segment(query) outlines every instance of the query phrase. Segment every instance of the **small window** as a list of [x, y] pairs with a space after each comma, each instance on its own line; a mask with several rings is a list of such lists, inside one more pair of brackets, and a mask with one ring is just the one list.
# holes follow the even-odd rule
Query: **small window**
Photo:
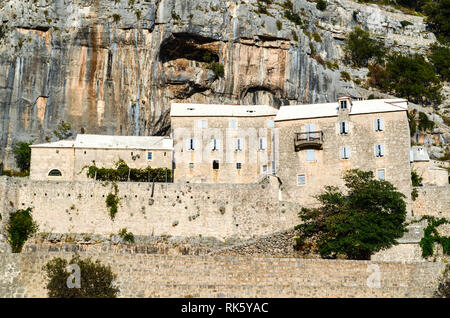
[[237, 138], [234, 140], [235, 144], [235, 151], [242, 151], [243, 149], [243, 138]]
[[375, 127], [375, 131], [383, 131], [384, 129], [384, 122], [383, 118], [377, 118], [379, 119], [375, 119], [374, 125]]
[[201, 128], [207, 128], [207, 121], [205, 120], [201, 120]]
[[62, 176], [62, 174], [60, 170], [56, 169], [52, 169], [48, 174], [48, 176]]
[[375, 150], [374, 148], [375, 154], [375, 156], [378, 157], [384, 157], [385, 154], [384, 149], [384, 145], [378, 144], [376, 145], [375, 146]]
[[133, 156], [133, 152], [131, 152], [131, 156]]
[[59, 150], [56, 150], [57, 155], [59, 152]]
[[237, 170], [241, 170], [242, 166], [242, 163], [236, 163], [236, 168]]
[[259, 150], [265, 150], [267, 147], [267, 139], [264, 137], [260, 137], [259, 140]]
[[340, 133], [343, 134], [348, 134], [349, 128], [349, 126], [348, 121], [344, 121], [340, 122]]
[[214, 170], [218, 170], [219, 168], [219, 160], [213, 160], [213, 168]]
[[194, 163], [189, 163], [189, 169], [192, 170], [194, 169]]
[[341, 159], [349, 159], [350, 156], [349, 151], [350, 153], [349, 148], [350, 147], [343, 146], [345, 147], [341, 147]]
[[267, 173], [268, 171], [268, 166], [267, 165], [263, 165], [262, 168], [262, 173]]
[[211, 140], [211, 151], [218, 151], [219, 149], [219, 140], [214, 138], [212, 139]]
[[192, 138], [188, 138], [187, 141], [186, 149], [189, 150], [195, 150], [196, 146], [196, 142], [195, 139]]
[[315, 161], [315, 150], [308, 149], [307, 151], [306, 149], [306, 161], [311, 161], [309, 162]]
[[148, 160], [152, 160], [152, 152], [148, 152]]
[[274, 121], [275, 120], [268, 120], [267, 126], [269, 127], [267, 128], [274, 128], [274, 124], [275, 126]]
[[302, 175], [298, 175], [297, 178], [297, 184], [300, 185], [305, 185], [306, 183], [306, 177], [303, 173]]
[[347, 101], [340, 101], [340, 109], [345, 110], [343, 109], [347, 109]]
[[237, 128], [237, 121], [234, 119], [230, 119], [229, 124], [229, 128]]
[[86, 154], [86, 151], [84, 151], [84, 154]]
[[381, 180], [385, 180], [385, 169], [380, 169], [377, 171], [378, 177], [378, 179]]
[[164, 156], [166, 156], [166, 152], [164, 152]]

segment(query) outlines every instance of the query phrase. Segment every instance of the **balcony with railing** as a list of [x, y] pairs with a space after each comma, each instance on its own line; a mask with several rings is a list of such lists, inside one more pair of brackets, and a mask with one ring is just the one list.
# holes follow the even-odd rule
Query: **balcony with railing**
[[299, 151], [305, 149], [317, 149], [321, 150], [323, 146], [323, 132], [321, 131], [309, 131], [311, 132], [306, 132], [296, 133], [294, 139], [295, 151]]

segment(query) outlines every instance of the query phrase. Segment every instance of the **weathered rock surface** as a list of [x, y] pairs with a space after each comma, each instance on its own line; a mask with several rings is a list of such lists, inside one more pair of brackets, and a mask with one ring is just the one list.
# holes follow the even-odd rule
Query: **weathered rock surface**
[[[6, 167], [14, 165], [10, 151], [14, 142], [21, 140], [45, 141], [52, 137], [52, 132], [61, 120], [71, 123], [73, 132], [132, 135], [164, 135], [170, 131], [169, 110], [171, 101], [220, 103], [271, 104], [276, 106], [295, 103], [333, 101], [339, 93], [349, 93], [355, 96], [367, 94], [355, 84], [341, 79], [340, 71], [348, 71], [353, 79], [365, 77], [367, 70], [346, 68], [342, 63], [345, 34], [355, 26], [360, 25], [386, 41], [393, 49], [405, 52], [423, 52], [436, 38], [428, 31], [421, 17], [405, 15], [395, 10], [360, 4], [347, 0], [330, 1], [327, 10], [323, 12], [316, 10], [315, 3], [304, 0], [294, 1], [294, 12], [299, 13], [306, 26], [302, 29], [284, 17], [282, 8], [276, 3], [268, 7], [269, 14], [257, 14], [257, 0], [233, 1], [210, 0], [196, 1], [171, 0], [6, 0], [0, 3], [0, 19], [3, 23], [0, 30], [0, 160], [5, 162]], [[224, 66], [224, 77], [219, 76], [207, 68], [204, 58], [205, 53]], [[321, 60], [332, 62], [337, 61], [340, 69], [329, 69]], [[401, 27], [401, 20], [409, 20], [413, 25]], [[320, 35], [320, 41], [315, 41], [310, 35], [316, 32]]]

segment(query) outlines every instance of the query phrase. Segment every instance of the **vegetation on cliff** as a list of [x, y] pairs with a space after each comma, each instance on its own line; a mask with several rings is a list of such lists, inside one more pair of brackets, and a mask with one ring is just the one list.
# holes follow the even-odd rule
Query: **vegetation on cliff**
[[20, 141], [22, 142], [17, 142], [14, 146], [12, 150], [13, 153], [15, 158], [17, 167], [19, 168], [21, 172], [29, 171], [30, 167], [31, 157], [31, 150], [30, 146], [33, 142], [34, 141], [28, 142]]
[[30, 206], [29, 208], [17, 210], [16, 212], [11, 215], [6, 229], [7, 233], [8, 240], [11, 246], [13, 253], [20, 253], [24, 245], [28, 238], [35, 234], [38, 229], [38, 224], [34, 221], [31, 213], [32, 209]]
[[76, 254], [68, 263], [66, 259], [59, 258], [55, 258], [48, 262], [43, 268], [47, 276], [48, 282], [46, 286], [48, 293], [48, 297], [53, 298], [113, 298], [117, 297], [119, 290], [117, 286], [115, 286], [114, 281], [118, 276], [112, 271], [110, 266], [105, 266], [98, 260], [94, 262], [89, 258], [83, 260]]
[[296, 239], [296, 248], [304, 252], [318, 252], [323, 258], [335, 258], [343, 256], [349, 259], [359, 259], [368, 260], [372, 254], [382, 249], [386, 249], [397, 243], [397, 239], [403, 236], [406, 231], [404, 223], [406, 216], [406, 210], [405, 195], [399, 192], [390, 182], [383, 180], [376, 180], [372, 172], [354, 169], [346, 172], [343, 178], [347, 189], [346, 195], [336, 187], [332, 186], [325, 187], [325, 191], [315, 197], [320, 202], [320, 206], [315, 208], [302, 208], [299, 215], [303, 223], [295, 227], [301, 234]]

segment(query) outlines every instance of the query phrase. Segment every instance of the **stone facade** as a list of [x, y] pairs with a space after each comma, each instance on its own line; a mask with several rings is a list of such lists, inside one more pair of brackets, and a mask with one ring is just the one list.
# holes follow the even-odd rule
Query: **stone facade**
[[[276, 121], [276, 125], [279, 129], [279, 164], [277, 172], [286, 190], [282, 191], [283, 200], [297, 200], [297, 202], [314, 203], [313, 196], [322, 190], [325, 185], [335, 185], [343, 188], [342, 176], [344, 172], [349, 169], [371, 170], [377, 178], [380, 170], [384, 171], [385, 179], [393, 184], [404, 194], [409, 198], [411, 191], [411, 172], [409, 162], [410, 136], [406, 111], [389, 112], [353, 115], [343, 114], [338, 116], [292, 120]], [[304, 132], [308, 124], [314, 124], [314, 130], [323, 132], [323, 142], [322, 149], [312, 150], [314, 154], [312, 160], [308, 162], [307, 153], [310, 149], [295, 151], [293, 139], [296, 133]], [[374, 120], [378, 118], [383, 118], [385, 127], [383, 131], [374, 131]], [[384, 157], [376, 157], [374, 150], [376, 144], [384, 145]], [[348, 134], [340, 134], [340, 125], [342, 121], [348, 121]], [[348, 147], [348, 159], [341, 159], [341, 147]], [[302, 186], [298, 184], [298, 175], [303, 175], [305, 182]]]
[[[152, 147], [149, 142], [147, 148], [137, 147], [133, 147], [132, 143], [128, 145], [120, 145], [112, 147], [99, 145], [95, 147], [81, 145], [77, 140], [73, 141], [66, 141], [31, 146], [30, 180], [47, 180], [72, 181], [87, 180], [86, 172], [83, 168], [94, 164], [98, 167], [113, 168], [115, 163], [121, 159], [125, 161], [129, 167], [134, 168], [165, 168], [172, 169], [172, 162], [173, 152], [171, 146], [160, 149]], [[114, 138], [118, 138], [115, 136], [95, 136], [92, 138]], [[60, 176], [53, 176], [49, 171], [60, 171]], [[155, 137], [162, 140], [167, 139], [170, 145], [172, 144], [171, 138]], [[135, 140], [141, 138], [145, 140], [150, 137], [131, 137]]]
[[412, 203], [412, 210], [413, 216], [431, 215], [438, 217], [445, 217], [450, 219], [450, 186], [446, 185], [447, 186], [429, 186], [417, 187], [418, 192], [418, 196]]
[[[175, 182], [214, 183], [257, 183], [263, 176], [271, 173], [274, 160], [273, 149], [274, 127], [270, 125], [275, 116], [244, 117], [221, 116], [201, 117], [172, 117], [171, 120], [174, 142], [175, 163], [174, 176]], [[197, 142], [194, 150], [189, 150], [188, 142], [191, 137]], [[239, 137], [242, 143], [241, 150], [236, 150], [235, 142]], [[217, 152], [211, 144], [211, 139], [216, 139]], [[234, 120], [236, 127], [231, 128], [229, 123]], [[218, 166], [214, 166], [213, 161], [218, 161]], [[206, 124], [202, 130], [202, 121]]]
[[17, 178], [0, 177], [0, 190], [2, 222], [6, 224], [10, 212], [20, 208], [33, 207], [33, 217], [38, 223], [40, 232], [67, 233], [117, 234], [120, 229], [125, 228], [137, 235], [210, 236], [223, 240], [231, 237], [246, 238], [268, 234], [290, 228], [300, 222], [297, 214], [299, 207], [296, 203], [278, 201], [278, 181], [272, 177], [268, 183], [256, 184], [203, 184], [151, 183], [123, 182], [118, 184], [119, 208], [114, 220], [110, 218], [105, 201], [108, 194], [113, 192], [112, 186], [96, 181], [36, 181]]
[[[432, 297], [445, 267], [445, 263], [419, 262], [386, 262], [300, 259], [290, 258], [268, 258], [201, 256], [184, 256], [129, 254], [80, 253], [82, 258], [89, 257], [111, 266], [113, 272], [118, 275], [116, 283], [120, 291], [119, 297]], [[57, 253], [24, 253], [18, 254], [4, 253], [0, 255], [0, 297], [47, 297], [46, 280], [41, 267], [55, 257], [70, 259], [72, 253]]]

